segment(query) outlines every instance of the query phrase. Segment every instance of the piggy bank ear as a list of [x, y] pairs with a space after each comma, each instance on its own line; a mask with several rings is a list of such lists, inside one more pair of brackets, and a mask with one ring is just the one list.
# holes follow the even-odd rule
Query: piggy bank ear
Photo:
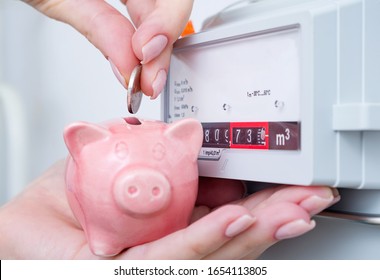
[[188, 118], [190, 119], [184, 119], [173, 123], [169, 125], [169, 126], [165, 132], [166, 137], [175, 141], [178, 140], [186, 145], [186, 149], [192, 157], [196, 160], [198, 156], [200, 149], [202, 145], [203, 137], [203, 130], [201, 124], [197, 120]]
[[105, 138], [109, 136], [110, 132], [104, 128], [100, 126], [93, 124], [82, 122], [77, 122], [79, 123], [74, 123], [66, 127], [64, 131], [64, 139], [67, 147], [71, 155], [74, 159], [78, 156], [83, 147], [88, 144]]

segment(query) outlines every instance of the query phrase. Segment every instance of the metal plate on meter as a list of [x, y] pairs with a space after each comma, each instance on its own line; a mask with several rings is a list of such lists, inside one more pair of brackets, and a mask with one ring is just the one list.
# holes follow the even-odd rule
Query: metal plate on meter
[[254, 122], [261, 121], [265, 122], [292, 121], [297, 123], [300, 119], [300, 109], [299, 105], [300, 89], [300, 69], [299, 30], [295, 25], [284, 30], [272, 30], [265, 34], [254, 34], [234, 40], [218, 41], [200, 45], [190, 48], [176, 49], [172, 55], [171, 64], [170, 78], [168, 85], [168, 121], [172, 121], [186, 117], [196, 118], [202, 122]]
[[[300, 31], [298, 25], [292, 25], [285, 28], [273, 29], [264, 32], [252, 33], [223, 40], [209, 41], [188, 46], [175, 48], [171, 61], [171, 68], [166, 90], [166, 121], [170, 122], [184, 118], [189, 117], [198, 119], [202, 124], [204, 133], [203, 144], [199, 157], [200, 161], [200, 174], [207, 176], [228, 176], [227, 172], [232, 170], [229, 163], [241, 156], [252, 155], [250, 161], [245, 163], [253, 166], [258, 163], [265, 164], [265, 160], [256, 159], [257, 153], [279, 151], [285, 151], [289, 153], [297, 153], [301, 150], [300, 93]], [[219, 172], [220, 168], [224, 170], [224, 175]]]

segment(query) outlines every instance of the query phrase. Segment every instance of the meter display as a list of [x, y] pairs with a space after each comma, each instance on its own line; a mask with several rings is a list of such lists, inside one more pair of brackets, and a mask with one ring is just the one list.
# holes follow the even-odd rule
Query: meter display
[[299, 139], [300, 133], [300, 125], [296, 122], [234, 122], [230, 123], [202, 123], [203, 129], [203, 147], [212, 148], [252, 149], [283, 150], [296, 150], [300, 149], [300, 143]]

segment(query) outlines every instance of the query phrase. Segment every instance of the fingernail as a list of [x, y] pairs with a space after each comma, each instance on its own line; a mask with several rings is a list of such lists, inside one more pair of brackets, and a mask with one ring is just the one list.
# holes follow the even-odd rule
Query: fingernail
[[145, 64], [149, 62], [155, 58], [163, 51], [166, 46], [168, 42], [168, 41], [167, 37], [163, 35], [158, 35], [154, 37], [147, 43], [142, 47], [142, 51], [143, 59], [140, 64]]
[[167, 77], [166, 71], [162, 69], [157, 74], [155, 79], [152, 84], [153, 94], [150, 99], [156, 99], [162, 91], [165, 85]]
[[330, 206], [340, 201], [341, 197], [338, 190], [336, 188], [332, 188], [332, 193], [334, 197], [333, 201], [331, 202]]
[[332, 193], [334, 197], [340, 196], [338, 189], [334, 188], [331, 188]]
[[122, 85], [125, 88], [127, 88], [126, 80], [125, 79], [121, 74], [117, 67], [114, 64], [111, 59], [108, 59], [111, 66], [112, 70], [114, 74], [118, 80]]
[[314, 215], [320, 212], [329, 206], [333, 202], [334, 198], [333, 194], [329, 197], [327, 198], [320, 197], [316, 195], [314, 195], [302, 201], [299, 205], [303, 208], [308, 211], [310, 215]]
[[329, 206], [333, 205], [340, 201], [341, 197], [340, 195], [336, 196], [335, 196], [332, 202], [331, 202]]
[[302, 219], [300, 219], [288, 223], [280, 227], [275, 234], [275, 238], [279, 240], [287, 239], [299, 236], [311, 230], [315, 227], [316, 224], [314, 220], [312, 220], [308, 223]]
[[227, 228], [225, 232], [225, 235], [228, 237], [234, 237], [241, 233], [247, 229], [254, 223], [256, 219], [253, 217], [249, 215], [243, 215], [230, 224]]

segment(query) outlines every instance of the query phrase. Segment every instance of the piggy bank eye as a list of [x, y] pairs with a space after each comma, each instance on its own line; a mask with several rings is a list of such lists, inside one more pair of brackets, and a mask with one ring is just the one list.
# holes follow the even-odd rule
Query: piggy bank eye
[[124, 142], [120, 142], [116, 144], [115, 148], [115, 152], [116, 156], [120, 159], [125, 159], [128, 155], [128, 147], [126, 143]]
[[158, 143], [154, 145], [153, 148], [152, 153], [153, 151], [153, 157], [157, 160], [162, 160], [165, 156], [166, 151], [164, 145], [160, 143]]

